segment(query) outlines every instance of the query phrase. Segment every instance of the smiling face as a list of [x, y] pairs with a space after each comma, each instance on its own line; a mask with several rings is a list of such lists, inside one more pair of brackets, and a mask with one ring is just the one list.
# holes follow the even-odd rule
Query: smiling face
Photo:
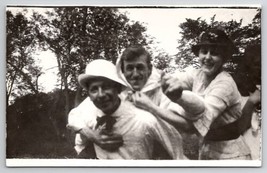
[[201, 46], [199, 50], [199, 60], [201, 67], [202, 71], [209, 77], [215, 77], [222, 69], [222, 67], [224, 63], [223, 52], [222, 48], [215, 46]]
[[151, 70], [148, 65], [146, 55], [142, 55], [140, 56], [130, 60], [124, 60], [123, 65], [123, 72], [125, 77], [128, 82], [132, 87], [134, 90], [139, 91], [143, 88], [147, 81], [151, 73]]
[[88, 87], [88, 92], [87, 90], [88, 95], [96, 107], [103, 111], [105, 113], [113, 113], [118, 107], [120, 103], [120, 100], [118, 96], [119, 92], [119, 87], [117, 83], [112, 81], [106, 78], [100, 77], [90, 81], [90, 85]]

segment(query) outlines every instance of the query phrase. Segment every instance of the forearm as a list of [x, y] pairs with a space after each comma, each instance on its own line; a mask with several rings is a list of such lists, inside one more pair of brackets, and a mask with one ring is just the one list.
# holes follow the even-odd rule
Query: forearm
[[250, 100], [249, 98], [242, 110], [242, 115], [239, 119], [237, 124], [240, 132], [241, 134], [245, 132], [249, 127], [250, 129], [251, 123], [252, 115], [254, 111], [255, 107], [255, 104], [251, 101]]
[[96, 137], [95, 134], [94, 130], [93, 130], [89, 128], [81, 128], [78, 133], [79, 133], [86, 138], [86, 141], [95, 142]]
[[153, 104], [154, 105], [150, 105], [149, 110], [152, 114], [158, 118], [160, 118], [171, 124], [175, 127], [182, 130], [187, 131], [188, 131], [192, 130], [193, 126], [192, 123], [185, 119], [179, 115], [169, 110], [165, 109], [163, 109]]
[[175, 101], [178, 104], [188, 113], [192, 116], [194, 117], [195, 116], [196, 118], [205, 111], [205, 106], [203, 98], [202, 98], [196, 94], [190, 91], [184, 90], [182, 93], [181, 97]]

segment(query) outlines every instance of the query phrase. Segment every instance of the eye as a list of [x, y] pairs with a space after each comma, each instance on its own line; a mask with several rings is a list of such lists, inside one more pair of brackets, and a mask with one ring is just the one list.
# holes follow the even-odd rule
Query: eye
[[90, 86], [88, 91], [91, 93], [96, 93], [98, 91], [98, 87], [96, 86]]
[[134, 68], [135, 67], [131, 65], [127, 65], [129, 66], [126, 66], [126, 70], [128, 71], [132, 71]]
[[112, 88], [112, 84], [104, 84], [102, 87], [103, 90], [107, 90]]
[[139, 64], [138, 66], [137, 64], [137, 68], [136, 66], [137, 70], [141, 70], [140, 71], [145, 69], [145, 66], [141, 64]]
[[202, 48], [198, 51], [202, 54], [207, 54], [209, 50], [205, 48]]
[[219, 52], [216, 48], [215, 50], [211, 50], [210, 53], [210, 54], [214, 56], [218, 56], [219, 54]]

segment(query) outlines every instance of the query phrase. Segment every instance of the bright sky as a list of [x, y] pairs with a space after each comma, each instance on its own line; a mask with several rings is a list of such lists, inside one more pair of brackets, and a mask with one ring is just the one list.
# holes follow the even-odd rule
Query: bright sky
[[160, 43], [158, 44], [159, 48], [163, 48], [165, 51], [171, 55], [173, 55], [177, 53], [176, 47], [178, 47], [177, 41], [180, 37], [179, 33], [180, 31], [179, 24], [186, 21], [186, 18], [196, 19], [200, 17], [208, 22], [210, 21], [210, 18], [216, 14], [215, 19], [219, 21], [230, 21], [232, 18], [238, 21], [243, 18], [243, 25], [246, 25], [251, 22], [254, 17], [256, 13], [256, 9], [229, 9], [207, 8], [203, 9], [191, 8], [162, 8], [154, 9], [141, 8], [137, 9], [122, 9], [121, 12], [128, 12], [129, 18], [136, 21], [140, 21], [145, 23], [147, 27], [147, 33], [155, 38]]
[[[254, 17], [256, 13], [256, 9], [229, 9], [207, 8], [203, 9], [191, 8], [156, 8], [152, 9], [146, 8], [141, 8], [129, 9], [125, 8], [120, 10], [122, 12], [127, 12], [127, 15], [131, 20], [143, 22], [147, 29], [147, 33], [153, 37], [155, 37], [155, 42], [158, 42], [158, 44], [154, 46], [164, 50], [171, 55], [173, 55], [177, 53], [176, 47], [178, 47], [177, 40], [180, 38], [179, 33], [180, 32], [179, 25], [180, 23], [185, 22], [186, 18], [196, 19], [200, 17], [208, 22], [209, 22], [211, 17], [216, 13], [216, 20], [221, 21], [229, 21], [233, 19], [238, 20], [243, 19], [243, 25], [246, 25], [251, 22]], [[41, 75], [39, 79], [40, 84], [44, 86], [46, 92], [51, 91], [54, 87], [56, 83], [56, 76], [57, 70], [58, 69], [54, 68], [50, 70], [44, 71], [45, 74]], [[57, 65], [56, 59], [52, 52], [46, 52], [42, 53], [38, 56], [44, 69], [48, 69]]]

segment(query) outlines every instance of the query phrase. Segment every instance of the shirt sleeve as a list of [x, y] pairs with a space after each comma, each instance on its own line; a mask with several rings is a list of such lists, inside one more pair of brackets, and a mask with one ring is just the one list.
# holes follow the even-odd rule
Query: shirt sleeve
[[91, 98], [86, 98], [80, 105], [75, 108], [71, 110], [68, 116], [68, 124], [77, 128], [82, 128], [88, 126], [92, 127], [92, 121], [94, 120], [95, 116], [94, 117], [95, 111], [95, 107], [90, 99]]
[[192, 68], [186, 68], [188, 69], [184, 69], [186, 70], [182, 72], [178, 71], [177, 71], [171, 76], [178, 78], [181, 82], [183, 86], [183, 89], [186, 90], [192, 90], [194, 79], [194, 77], [197, 72], [197, 70]]
[[236, 96], [234, 94], [233, 96], [234, 89], [233, 91], [233, 86], [226, 81], [221, 81], [223, 82], [219, 82], [212, 86], [212, 88], [205, 94], [204, 98], [205, 106], [205, 110], [202, 117], [196, 121], [192, 122], [198, 131], [201, 135], [201, 136], [205, 136], [210, 128], [211, 125], [217, 117], [221, 115], [226, 109], [232, 105], [232, 98]]
[[186, 158], [183, 153], [182, 140], [182, 138], [180, 134], [173, 126], [166, 122], [160, 119], [156, 119], [158, 120], [153, 123], [154, 124], [150, 124], [150, 130], [151, 134], [155, 140], [157, 140], [166, 150], [173, 159], [177, 160], [182, 159], [186, 159]]
[[80, 134], [76, 134], [75, 139], [75, 144], [74, 148], [78, 155], [83, 151], [81, 150], [84, 150], [86, 145], [86, 141], [85, 141], [82, 139]]

